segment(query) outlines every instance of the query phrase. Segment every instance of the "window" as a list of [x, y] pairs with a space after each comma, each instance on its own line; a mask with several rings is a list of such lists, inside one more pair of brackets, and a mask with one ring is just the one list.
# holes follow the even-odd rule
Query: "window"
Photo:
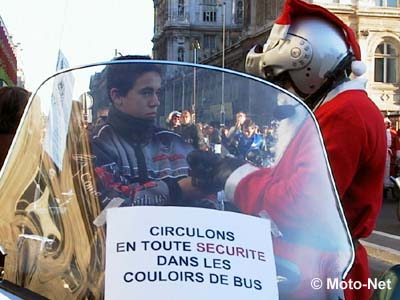
[[179, 0], [178, 3], [178, 17], [183, 17], [185, 12], [184, 1], [185, 0]]
[[204, 11], [203, 14], [203, 21], [206, 22], [215, 22], [216, 20], [216, 12], [214, 11]]
[[243, 1], [239, 1], [237, 2], [236, 15], [236, 23], [242, 23], [243, 21]]
[[216, 0], [203, 0], [202, 6], [203, 8], [203, 15], [202, 13], [203, 18], [203, 22], [216, 22], [217, 12], [217, 5]]
[[267, 1], [264, 7], [266, 19], [276, 19], [279, 15], [282, 10], [283, 4], [284, 1], [280, 0], [271, 0]]
[[374, 79], [375, 82], [393, 83], [397, 83], [397, 70], [398, 56], [397, 52], [395, 48], [392, 44], [384, 42], [384, 43], [379, 44], [375, 51], [374, 64], [375, 64]]
[[271, 1], [257, 1], [256, 4], [256, 16], [255, 14], [256, 20], [256, 24], [259, 26], [263, 26], [264, 23], [265, 25], [265, 16], [266, 8], [271, 6]]
[[209, 35], [205, 34], [203, 40], [203, 45], [205, 49], [216, 49], [216, 36], [214, 35]]
[[376, 6], [387, 7], [398, 7], [399, 5], [399, 0], [375, 0], [375, 4]]
[[184, 49], [185, 48], [182, 47], [178, 48], [178, 61], [182, 61], [183, 63], [184, 59]]

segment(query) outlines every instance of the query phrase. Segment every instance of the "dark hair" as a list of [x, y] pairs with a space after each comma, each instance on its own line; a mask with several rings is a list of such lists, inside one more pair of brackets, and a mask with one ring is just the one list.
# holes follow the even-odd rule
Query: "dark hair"
[[[121, 96], [125, 96], [133, 86], [138, 78], [144, 73], [151, 72], [158, 72], [161, 76], [161, 68], [157, 64], [147, 63], [119, 63], [117, 64], [109, 65], [106, 70], [107, 86], [108, 93], [112, 88], [116, 88]], [[113, 60], [115, 61], [130, 60], [151, 60], [150, 56], [129, 55], [121, 56]]]
[[253, 120], [249, 119], [246, 119], [243, 124], [242, 123], [243, 128], [248, 128], [257, 126], [256, 125], [256, 124]]
[[217, 129], [220, 127], [220, 123], [217, 121], [211, 121], [209, 125]]
[[10, 134], [15, 133], [30, 95], [30, 92], [20, 87], [0, 87], [0, 133], [5, 134]]

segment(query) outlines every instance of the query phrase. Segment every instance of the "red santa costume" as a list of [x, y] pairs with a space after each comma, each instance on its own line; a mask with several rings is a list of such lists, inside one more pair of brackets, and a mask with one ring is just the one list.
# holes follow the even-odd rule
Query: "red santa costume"
[[[354, 243], [356, 254], [356, 258], [348, 278], [366, 283], [370, 275], [366, 250], [358, 241], [358, 239], [368, 237], [372, 231], [381, 206], [384, 170], [386, 151], [386, 137], [380, 111], [368, 97], [364, 89], [364, 80], [360, 78], [341, 85], [329, 93], [322, 105], [316, 109], [315, 114], [321, 129], [330, 164], [347, 221]], [[346, 299], [368, 299], [371, 293], [369, 289], [364, 288], [359, 290], [345, 289]]]
[[[358, 78], [350, 81], [344, 81], [329, 91], [315, 111], [315, 115], [320, 127], [336, 186], [351, 235], [355, 251], [355, 261], [346, 279], [367, 283], [369, 272], [366, 250], [357, 240], [367, 237], [373, 229], [381, 205], [386, 151], [386, 137], [381, 113], [365, 92], [365, 79]], [[309, 135], [300, 129], [289, 145], [281, 160], [273, 168], [257, 170], [245, 165], [234, 171], [228, 179], [225, 188], [228, 196], [244, 213], [259, 214], [260, 210], [265, 209], [283, 231], [288, 226], [292, 216], [297, 219], [309, 208], [307, 204], [324, 213], [319, 218], [312, 209], [309, 217], [315, 227], [324, 224], [325, 212], [331, 209], [322, 206], [330, 201], [322, 201], [327, 196], [319, 197], [319, 186], [327, 186], [322, 181], [326, 177], [322, 165], [316, 166], [315, 160], [322, 162], [322, 156], [316, 152], [317, 143], [315, 134]], [[248, 61], [248, 70], [257, 74], [259, 66], [272, 67], [279, 62], [291, 75], [296, 75], [290, 60], [294, 55], [303, 60], [296, 71], [308, 68], [307, 72], [318, 70], [327, 77], [320, 76], [321, 82], [316, 81], [322, 89], [324, 84], [334, 76], [345, 73], [337, 65], [327, 66], [326, 62], [334, 56], [335, 45], [319, 45], [317, 39], [305, 47], [308, 41], [304, 39], [297, 48], [289, 51], [290, 55], [285, 60], [282, 55], [282, 49], [285, 45], [291, 22], [298, 17], [319, 17], [322, 21], [335, 27], [337, 31], [343, 31], [340, 35], [336, 35], [347, 47], [342, 54], [348, 56], [352, 53], [356, 60], [351, 63], [352, 74], [359, 76], [366, 72], [361, 61], [361, 53], [354, 32], [336, 16], [320, 6], [309, 4], [300, 0], [287, 0], [280, 17], [276, 22], [264, 47], [264, 54], [253, 54]], [[365, 285], [360, 289], [348, 289], [344, 291], [346, 300], [360, 300], [369, 299], [371, 292]], [[318, 47], [326, 47], [325, 58], [320, 61], [321, 65], [307, 65], [318, 51]], [[347, 66], [347, 56], [343, 58], [342, 63]], [[338, 68], [337, 73], [327, 67]], [[261, 60], [256, 60], [257, 55], [262, 56]], [[316, 90], [310, 90], [307, 94], [312, 94]], [[300, 77], [298, 84], [305, 80]], [[278, 61], [273, 61], [273, 57], [277, 57]], [[314, 87], [313, 82], [307, 88]], [[281, 218], [286, 214], [288, 218]], [[293, 85], [295, 80], [291, 77]], [[283, 64], [288, 60], [288, 65]], [[264, 74], [262, 70], [258, 74]]]
[[335, 194], [332, 187], [332, 182], [318, 131], [311, 117], [304, 106], [298, 105], [296, 109], [296, 114], [290, 118], [280, 121], [278, 129], [278, 140], [275, 167], [259, 169], [251, 165], [247, 164], [234, 171], [228, 179], [225, 186], [226, 197], [234, 202], [243, 213], [259, 216], [265, 211], [277, 226], [283, 237], [274, 238], [274, 251], [276, 255], [295, 264], [299, 272], [300, 282], [291, 290], [280, 290], [280, 296], [284, 298], [309, 300], [314, 299], [329, 299], [331, 291], [312, 289], [310, 283], [313, 278], [340, 278], [339, 270], [343, 270], [343, 266], [350, 261], [349, 255], [346, 256], [347, 234], [337, 211]]
[[[236, 170], [228, 179], [225, 188], [227, 198], [232, 200], [244, 213], [258, 215], [265, 209], [288, 240], [277, 239], [274, 243], [276, 251], [288, 259], [297, 262], [301, 269], [310, 271], [305, 276], [324, 276], [320, 272], [332, 272], [328, 270], [319, 270], [311, 265], [309, 259], [301, 261], [308, 255], [321, 255], [320, 251], [314, 253], [311, 249], [300, 251], [304, 253], [293, 258], [293, 253], [286, 253], [287, 243], [308, 243], [308, 238], [303, 233], [313, 239], [313, 228], [326, 233], [329, 238], [336, 241], [341, 236], [335, 233], [334, 226], [341, 227], [333, 219], [329, 221], [330, 212], [335, 211], [333, 194], [326, 188], [330, 186], [329, 176], [317, 134], [313, 127], [306, 124], [312, 120], [306, 120], [304, 125], [299, 129], [278, 163], [273, 168], [259, 169], [249, 165], [245, 165]], [[347, 278], [367, 283], [370, 274], [365, 248], [358, 243], [358, 239], [368, 237], [375, 225], [375, 221], [381, 205], [383, 181], [383, 170], [386, 150], [384, 128], [376, 124], [383, 124], [380, 112], [362, 89], [363, 80], [357, 79], [344, 84], [330, 93], [324, 103], [315, 112], [320, 127], [337, 188], [354, 244], [356, 256], [354, 264]], [[371, 291], [367, 289], [354, 290], [345, 289], [345, 299], [368, 299]], [[316, 294], [315, 290], [307, 290], [307, 279], [303, 279], [304, 285], [297, 291], [296, 299], [313, 299]], [[300, 289], [305, 297], [298, 298]], [[328, 259], [329, 263], [335, 263], [333, 259]], [[311, 241], [313, 248], [317, 245]]]

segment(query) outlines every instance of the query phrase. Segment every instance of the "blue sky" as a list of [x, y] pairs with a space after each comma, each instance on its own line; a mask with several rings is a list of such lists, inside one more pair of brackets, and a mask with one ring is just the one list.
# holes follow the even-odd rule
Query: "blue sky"
[[153, 30], [153, 1], [149, 0], [11, 0], [0, 0], [0, 13], [9, 33], [13, 38], [14, 43], [20, 43], [20, 65], [24, 71], [26, 82], [26, 88], [33, 90], [45, 79], [55, 71], [58, 49], [61, 48], [68, 60], [71, 66], [110, 60], [114, 55], [116, 49], [123, 54], [144, 54], [151, 55]]

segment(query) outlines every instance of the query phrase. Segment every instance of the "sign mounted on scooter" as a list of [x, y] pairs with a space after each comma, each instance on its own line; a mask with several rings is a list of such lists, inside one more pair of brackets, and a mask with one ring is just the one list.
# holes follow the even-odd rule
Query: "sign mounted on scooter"
[[106, 284], [105, 295], [107, 299], [126, 299], [135, 294], [138, 298], [156, 299], [161, 295], [167, 295], [172, 299], [194, 299], [198, 300], [219, 298], [262, 299], [278, 300], [278, 292], [270, 226], [270, 222], [264, 219], [214, 210], [210, 211], [197, 208], [151, 207], [136, 207], [132, 208], [111, 209], [107, 211]]

